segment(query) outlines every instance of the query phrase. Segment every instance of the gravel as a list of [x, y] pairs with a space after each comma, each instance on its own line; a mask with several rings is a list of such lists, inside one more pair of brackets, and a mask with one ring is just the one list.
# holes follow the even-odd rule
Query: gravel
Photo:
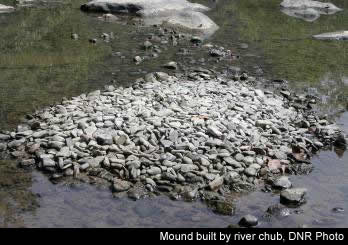
[[[216, 191], [226, 186], [233, 191], [251, 190], [261, 182], [285, 171], [299, 170], [298, 162], [308, 164], [312, 151], [334, 142], [340, 132], [337, 126], [321, 119], [307, 111], [304, 106], [294, 106], [294, 100], [277, 94], [255, 88], [248, 80], [248, 76], [244, 73], [242, 81], [229, 78], [216, 73], [214, 77], [200, 80], [189, 79], [191, 74], [172, 76], [163, 72], [154, 72], [146, 75], [144, 79], [138, 79], [130, 88], [108, 86], [102, 91], [98, 90], [69, 99], [65, 99], [61, 104], [48, 107], [36, 112], [24, 125], [19, 126], [15, 132], [0, 132], [0, 151], [10, 153], [22, 160], [31, 159], [26, 165], [34, 164], [39, 168], [54, 173], [77, 177], [83, 173], [107, 180], [113, 184], [113, 190], [117, 192], [127, 191], [132, 188], [132, 183], [142, 182], [149, 191], [160, 191], [171, 192], [181, 186], [192, 186], [200, 190], [205, 189]], [[303, 190], [289, 189], [282, 192], [281, 200], [287, 203], [301, 203], [304, 195]], [[281, 177], [274, 183], [275, 187], [290, 188], [291, 184], [286, 177]], [[199, 68], [194, 70], [195, 74], [207, 74], [213, 72]], [[170, 62], [167, 66], [176, 69], [176, 63]], [[317, 129], [313, 135], [307, 126]]]

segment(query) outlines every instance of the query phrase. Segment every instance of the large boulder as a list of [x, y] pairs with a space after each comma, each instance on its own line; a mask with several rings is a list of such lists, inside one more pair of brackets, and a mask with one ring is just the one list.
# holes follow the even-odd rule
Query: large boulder
[[348, 31], [338, 31], [336, 32], [324, 33], [312, 36], [316, 39], [321, 40], [348, 40]]
[[197, 31], [206, 36], [213, 34], [219, 27], [207, 16], [202, 13], [211, 9], [203, 5], [195, 3], [191, 3], [185, 0], [175, 0], [171, 1], [165, 0], [93, 0], [81, 6], [81, 10], [91, 12], [123, 13], [135, 14], [143, 17], [145, 24], [149, 25], [166, 23], [171, 25], [175, 25]]
[[166, 16], [172, 12], [189, 11], [197, 11], [201, 12], [210, 10], [209, 8], [203, 5], [195, 3], [191, 3], [185, 0], [176, 0], [172, 1], [164, 0], [93, 0], [83, 5], [82, 4], [81, 9], [85, 11], [105, 12], [116, 13], [132, 13], [137, 14], [143, 16], [162, 16], [160, 15]]
[[288, 16], [299, 18], [304, 20], [310, 22], [314, 21], [319, 18], [321, 14], [330, 15], [328, 14], [333, 14], [337, 12], [343, 10], [331, 3], [326, 3], [317, 1], [307, 0], [283, 0], [281, 4], [279, 5], [282, 7], [281, 11], [285, 14], [290, 15]]
[[4, 5], [0, 4], [0, 13], [11, 12], [14, 10], [14, 7]]

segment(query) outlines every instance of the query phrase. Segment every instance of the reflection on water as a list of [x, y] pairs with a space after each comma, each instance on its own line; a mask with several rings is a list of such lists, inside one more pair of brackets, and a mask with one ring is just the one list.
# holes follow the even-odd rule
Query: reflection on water
[[22, 211], [35, 216], [35, 211], [39, 206], [37, 196], [31, 191], [31, 187], [33, 182], [31, 173], [18, 168], [15, 163], [9, 161], [5, 161], [1, 160], [0, 163], [0, 227], [20, 227], [25, 225], [21, 216]]
[[[290, 178], [295, 187], [306, 187], [308, 191], [308, 199], [306, 204], [297, 209], [290, 209], [291, 215], [287, 217], [262, 218], [267, 209], [271, 205], [279, 203], [279, 194], [266, 193], [257, 191], [241, 197], [236, 200], [236, 216], [224, 216], [215, 214], [204, 204], [200, 202], [191, 202], [173, 201], [164, 196], [135, 201], [125, 198], [113, 198], [110, 190], [106, 187], [99, 187], [76, 182], [52, 184], [42, 173], [36, 172], [32, 174], [25, 174], [26, 178], [21, 178], [17, 175], [13, 177], [11, 181], [4, 184], [4, 179], [0, 183], [0, 187], [7, 191], [6, 201], [0, 198], [0, 226], [31, 227], [225, 227], [230, 224], [236, 224], [242, 216], [249, 213], [255, 215], [260, 218], [260, 227], [298, 227], [304, 224], [310, 227], [348, 227], [348, 221], [346, 212], [334, 212], [333, 208], [342, 208], [348, 211], [348, 154], [346, 153], [339, 157], [332, 151], [326, 151], [313, 158], [314, 170], [309, 176], [291, 176]], [[348, 112], [338, 122], [347, 122]], [[10, 189], [4, 188], [14, 184], [14, 180], [18, 185]], [[348, 123], [342, 125], [348, 133]], [[4, 193], [3, 189], [0, 189], [0, 197]], [[15, 189], [17, 194], [9, 194]]]
[[[53, 184], [43, 174], [36, 172], [27, 172], [16, 167], [14, 162], [0, 161], [0, 227], [225, 227], [232, 223], [237, 223], [242, 216], [249, 213], [260, 217], [260, 227], [297, 227], [303, 224], [316, 227], [348, 227], [348, 219], [346, 213], [348, 209], [348, 154], [338, 148], [321, 152], [313, 158], [314, 170], [309, 176], [290, 176], [295, 187], [307, 187], [309, 201], [298, 209], [292, 209], [290, 217], [265, 219], [261, 217], [270, 205], [279, 203], [279, 194], [256, 192], [241, 197], [236, 201], [237, 211], [235, 216], [216, 215], [201, 202], [190, 202], [172, 201], [163, 196], [134, 202], [128, 199], [114, 199], [109, 189], [74, 182]], [[68, 97], [101, 87], [109, 78], [124, 83], [132, 81], [131, 70], [137, 74], [154, 69], [164, 62], [174, 58], [175, 51], [170, 51], [150, 64], [146, 63], [135, 68], [130, 59], [117, 59], [109, 54], [120, 51], [130, 57], [134, 55], [133, 50], [139, 46], [139, 37], [143, 41], [146, 34], [132, 34], [139, 30], [132, 26], [119, 23], [104, 23], [79, 11], [78, 6], [85, 0], [69, 1], [65, 4], [50, 8], [35, 8], [25, 9], [0, 17], [1, 38], [0, 45], [0, 128], [13, 127], [23, 115], [37, 108], [56, 102], [64, 96]], [[347, 42], [325, 42], [310, 39], [310, 35], [346, 28], [348, 2], [341, 0], [331, 1], [345, 10], [332, 16], [323, 16], [311, 24], [282, 14], [278, 7], [280, 0], [200, 0], [200, 2], [216, 8], [207, 14], [221, 27], [211, 41], [222, 45], [241, 55], [242, 59], [231, 64], [244, 67], [251, 71], [262, 69], [266, 76], [288, 79], [292, 87], [301, 91], [306, 90], [321, 98], [321, 111], [331, 113], [347, 108], [347, 82], [348, 72]], [[103, 32], [115, 32], [115, 41], [110, 43], [101, 42], [92, 46], [87, 39], [99, 36]], [[348, 113], [338, 113], [338, 122], [348, 134]], [[69, 36], [74, 32], [79, 33], [79, 40], [73, 41]], [[346, 212], [336, 213], [331, 209], [339, 207]], [[241, 43], [248, 43], [250, 48], [241, 48]], [[5, 0], [10, 6], [11, 0]]]
[[[321, 41], [312, 39], [312, 35], [328, 32], [343, 30], [347, 29], [348, 9], [348, 2], [343, 0], [336, 0], [330, 1], [344, 10], [333, 15], [324, 16], [312, 23], [284, 15], [280, 10], [280, 0], [220, 0], [214, 10], [207, 14], [221, 27], [214, 36], [213, 41], [228, 47], [233, 45], [235, 52], [241, 53], [242, 59], [241, 64], [251, 71], [255, 71], [255, 67], [261, 66], [267, 77], [288, 80], [293, 88], [300, 92], [304, 89], [314, 88], [323, 95], [325, 112], [329, 113], [347, 107], [348, 87], [345, 79], [348, 75], [348, 42], [342, 41]], [[249, 49], [238, 49], [238, 43], [249, 43]], [[203, 3], [212, 2], [209, 0], [199, 0]], [[331, 82], [326, 83], [327, 79]]]

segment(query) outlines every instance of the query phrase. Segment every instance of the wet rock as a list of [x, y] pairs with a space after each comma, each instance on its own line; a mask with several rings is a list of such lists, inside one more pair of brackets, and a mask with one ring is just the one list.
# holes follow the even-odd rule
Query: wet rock
[[209, 52], [210, 56], [215, 57], [222, 57], [226, 54], [222, 51], [217, 49], [211, 49]]
[[134, 62], [139, 63], [143, 61], [143, 60], [140, 56], [136, 56], [133, 58]]
[[191, 42], [194, 43], [202, 43], [203, 41], [203, 39], [199, 36], [192, 36], [191, 38]]
[[7, 5], [0, 4], [0, 13], [3, 13], [10, 12], [14, 11], [14, 7], [10, 6], [5, 6]]
[[114, 179], [113, 186], [113, 190], [116, 192], [122, 192], [126, 191], [130, 189], [132, 185], [130, 182], [119, 179]]
[[269, 215], [279, 217], [286, 217], [290, 215], [291, 214], [290, 210], [286, 207], [280, 204], [276, 204], [269, 207], [268, 208], [266, 212], [268, 216]]
[[342, 149], [346, 149], [347, 145], [347, 141], [344, 136], [343, 134], [339, 134], [337, 138], [336, 138], [334, 142], [334, 146]]
[[248, 49], [249, 47], [249, 45], [245, 43], [242, 43], [239, 45], [241, 49]]
[[279, 189], [287, 189], [291, 187], [292, 185], [288, 177], [286, 176], [281, 176], [280, 178], [276, 179], [273, 183], [273, 187]]
[[333, 212], [338, 213], [343, 213], [344, 212], [344, 208], [338, 207], [336, 207], [332, 209]]
[[302, 19], [306, 21], [312, 22], [319, 18], [321, 14], [327, 15], [329, 14], [333, 14], [337, 12], [342, 10], [331, 3], [327, 3], [323, 2], [308, 0], [283, 0], [281, 4], [280, 5], [282, 8], [282, 12], [290, 16]]
[[338, 40], [336, 41], [343, 40], [348, 40], [348, 31], [338, 31], [336, 32], [324, 33], [316, 35], [313, 35], [313, 38], [320, 40]]
[[108, 13], [106, 14], [104, 14], [100, 17], [105, 21], [116, 21], [120, 19], [116, 16], [112, 14]]
[[143, 45], [144, 49], [148, 49], [154, 45], [149, 41], [148, 40], [144, 42]]
[[294, 189], [289, 189], [283, 190], [280, 194], [280, 201], [282, 204], [299, 206], [300, 205], [306, 202], [305, 197], [307, 190], [308, 189], [302, 188], [292, 188]]
[[176, 62], [172, 61], [170, 62], [166, 63], [168, 64], [163, 65], [164, 68], [176, 70], [178, 69], [178, 66]]
[[22, 161], [21, 159], [20, 166], [25, 168], [26, 167], [30, 167], [35, 165], [35, 159], [23, 159]]
[[120, 1], [116, 0], [102, 0], [104, 1], [95, 0], [87, 3], [81, 6], [82, 11], [117, 13], [125, 13], [136, 14], [140, 16], [144, 19], [144, 23], [148, 25], [161, 24], [165, 22], [172, 25], [178, 25], [187, 28], [203, 32], [206, 35], [210, 35], [218, 29], [217, 25], [214, 22], [201, 12], [208, 11], [209, 8], [197, 3], [192, 3], [185, 0], [168, 1], [164, 0], [124, 0]]
[[211, 208], [213, 212], [222, 215], [226, 215], [231, 216], [235, 215], [235, 213], [236, 209], [234, 204], [233, 203], [222, 200], [211, 200], [207, 201], [207, 205]]
[[71, 34], [71, 39], [76, 40], [78, 40], [79, 37], [78, 34], [74, 33]]
[[243, 216], [241, 220], [239, 221], [239, 225], [245, 227], [252, 227], [257, 225], [258, 223], [258, 219], [254, 216], [249, 214], [244, 216]]

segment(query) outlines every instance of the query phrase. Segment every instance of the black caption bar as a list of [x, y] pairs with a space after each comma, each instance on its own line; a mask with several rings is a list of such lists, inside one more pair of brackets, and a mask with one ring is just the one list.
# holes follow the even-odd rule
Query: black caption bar
[[261, 228], [249, 229], [230, 229], [226, 228], [222, 229], [189, 229], [147, 228], [143, 229], [137, 228], [105, 229], [65, 229], [0, 229], [0, 236], [4, 239], [8, 238], [14, 242], [18, 239], [25, 239], [28, 243], [31, 239], [36, 243], [45, 242], [52, 240], [58, 244], [66, 242], [80, 244], [88, 243], [99, 244], [112, 244], [127, 240], [127, 244], [140, 242], [142, 244], [157, 242], [161, 244], [170, 243], [201, 243], [212, 242], [222, 244], [234, 244], [237, 242], [261, 242], [293, 243], [299, 241], [319, 241], [346, 242], [348, 235], [348, 229], [344, 228], [334, 229], [335, 228], [319, 229], [310, 228], [302, 229], [282, 229], [278, 228], [272, 229]]
[[181, 232], [176, 230], [174, 231], [159, 231], [159, 241], [210, 241], [221, 242], [225, 244], [231, 244], [237, 241], [239, 242], [244, 241], [256, 241], [260, 242], [265, 241], [265, 242], [274, 241], [280, 242], [301, 241], [345, 241], [347, 234], [347, 229], [292, 229], [221, 229], [223, 230], [204, 231], [206, 230], [186, 231]]

